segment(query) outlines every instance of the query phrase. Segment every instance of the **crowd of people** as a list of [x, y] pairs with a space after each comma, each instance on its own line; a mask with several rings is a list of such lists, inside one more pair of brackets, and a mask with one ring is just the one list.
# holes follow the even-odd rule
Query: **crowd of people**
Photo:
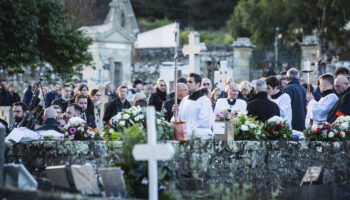
[[[314, 88], [312, 84], [308, 85], [300, 76], [300, 72], [294, 68], [282, 71], [279, 75], [273, 75], [250, 82], [246, 81], [237, 84], [233, 77], [228, 77], [225, 82], [225, 88], [216, 88], [210, 80], [194, 73], [190, 73], [187, 78], [179, 78], [177, 86], [177, 98], [175, 102], [175, 92], [168, 93], [166, 81], [159, 77], [154, 86], [138, 79], [134, 81], [132, 87], [121, 85], [117, 89], [113, 83], [108, 83], [103, 90], [96, 88], [90, 89], [86, 83], [66, 83], [61, 86], [57, 83], [52, 83], [49, 91], [34, 81], [26, 90], [21, 101], [20, 96], [16, 91], [16, 86], [1, 79], [0, 90], [0, 106], [12, 106], [14, 121], [13, 125], [8, 128], [8, 132], [17, 127], [25, 127], [35, 130], [54, 130], [61, 131], [60, 127], [64, 126], [71, 117], [81, 117], [91, 127], [101, 131], [104, 125], [117, 113], [134, 106], [141, 106], [153, 105], [157, 111], [165, 110], [165, 118], [169, 121], [176, 119], [186, 121], [188, 128], [197, 132], [203, 138], [211, 138], [215, 116], [222, 112], [245, 112], [264, 122], [273, 116], [279, 116], [283, 118], [291, 129], [301, 131], [315, 123], [335, 121], [339, 113], [350, 115], [350, 105], [349, 72], [348, 68], [340, 67], [333, 74], [327, 73], [320, 76]], [[106, 101], [101, 102], [102, 95]]]

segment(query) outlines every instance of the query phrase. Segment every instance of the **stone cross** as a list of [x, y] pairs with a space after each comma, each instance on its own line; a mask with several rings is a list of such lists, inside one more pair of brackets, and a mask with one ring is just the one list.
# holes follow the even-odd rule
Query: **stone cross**
[[155, 122], [155, 111], [154, 106], [147, 106], [147, 117], [146, 115], [147, 122], [147, 144], [139, 144], [134, 146], [132, 153], [135, 160], [148, 160], [148, 168], [149, 190], [149, 198], [147, 199], [154, 200], [158, 200], [158, 177], [157, 160], [169, 160], [175, 155], [175, 150], [172, 145], [168, 144], [156, 144], [157, 136]]
[[104, 76], [102, 74], [102, 69], [99, 69], [98, 72], [98, 77], [96, 78], [91, 78], [91, 80], [97, 83], [99, 87], [103, 86], [103, 85], [105, 81]]
[[189, 59], [190, 73], [194, 72], [195, 73], [200, 74], [200, 59], [199, 54], [201, 50], [200, 40], [200, 36], [198, 32], [190, 32], [188, 36], [189, 38], [189, 44], [184, 46], [182, 50], [184, 56], [189, 56]]
[[233, 71], [232, 69], [227, 67], [227, 62], [226, 60], [224, 61], [220, 61], [220, 66], [219, 70], [214, 72], [214, 83], [216, 86], [217, 87], [223, 89], [225, 88], [225, 81], [228, 77], [233, 76]]

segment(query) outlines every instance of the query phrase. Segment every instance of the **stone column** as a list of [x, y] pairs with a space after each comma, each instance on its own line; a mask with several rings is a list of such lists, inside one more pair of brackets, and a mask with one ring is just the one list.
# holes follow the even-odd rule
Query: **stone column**
[[4, 169], [3, 167], [5, 163], [5, 142], [4, 142], [6, 130], [4, 125], [1, 122], [0, 124], [0, 188], [4, 186], [4, 182], [3, 184], [4, 178]]
[[253, 49], [255, 48], [255, 45], [251, 43], [250, 39], [245, 37], [240, 37], [231, 45], [233, 48], [233, 69], [237, 75], [237, 77], [234, 77], [236, 83], [240, 83], [242, 81], [249, 81], [250, 79], [250, 61], [252, 54]]
[[[319, 51], [319, 45], [317, 36], [312, 35], [308, 35], [303, 38], [303, 41], [300, 46], [301, 46], [301, 70], [305, 69], [304, 68], [304, 62], [307, 61], [313, 62], [316, 61], [315, 64], [316, 65], [311, 65], [311, 69], [314, 70], [314, 71], [310, 73], [310, 83], [315, 86], [316, 86], [316, 82], [318, 75], [317, 59], [317, 55]], [[307, 79], [307, 74], [301, 72], [301, 76], [305, 81], [306, 83]]]

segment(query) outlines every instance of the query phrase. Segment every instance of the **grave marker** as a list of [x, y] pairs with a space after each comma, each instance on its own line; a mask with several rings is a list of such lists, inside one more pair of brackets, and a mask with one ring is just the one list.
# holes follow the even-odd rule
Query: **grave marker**
[[135, 160], [148, 160], [148, 168], [149, 190], [149, 199], [154, 200], [158, 200], [158, 177], [157, 160], [169, 160], [175, 155], [175, 150], [172, 145], [168, 144], [156, 144], [157, 136], [155, 122], [155, 110], [153, 106], [147, 106], [147, 144], [139, 144], [135, 146], [132, 152], [133, 156], [134, 156]]
[[116, 197], [120, 198], [121, 197], [125, 198], [127, 195], [126, 185], [124, 179], [123, 173], [120, 167], [113, 167], [109, 168], [101, 168], [99, 169], [99, 173], [102, 179], [104, 189], [107, 197]]
[[93, 170], [93, 166], [89, 163], [84, 164], [86, 165], [72, 165], [71, 168], [73, 178], [76, 189], [82, 193], [83, 194], [99, 194], [99, 189], [97, 183], [97, 179]]
[[188, 36], [189, 38], [189, 44], [184, 46], [182, 50], [184, 56], [188, 56], [189, 58], [190, 73], [194, 72], [195, 73], [200, 74], [200, 59], [199, 54], [201, 51], [202, 50], [206, 50], [206, 49], [205, 45], [200, 43], [200, 36], [198, 32], [190, 32]]
[[229, 77], [233, 77], [233, 70], [227, 66], [227, 62], [226, 60], [224, 61], [220, 61], [220, 66], [219, 70], [214, 72], [214, 83], [216, 87], [223, 89], [225, 88], [225, 80]]

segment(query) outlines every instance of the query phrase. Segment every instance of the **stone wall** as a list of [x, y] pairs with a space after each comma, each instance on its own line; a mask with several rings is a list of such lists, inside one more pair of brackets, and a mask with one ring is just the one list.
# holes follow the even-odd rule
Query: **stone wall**
[[[170, 163], [175, 167], [178, 174], [179, 182], [179, 188], [184, 196], [189, 196], [204, 192], [209, 190], [210, 185], [224, 184], [229, 185], [233, 183], [249, 183], [256, 189], [260, 191], [273, 191], [278, 190], [283, 191], [284, 188], [291, 186], [297, 186], [300, 182], [307, 168], [307, 167], [324, 165], [323, 178], [323, 184], [329, 184], [333, 183], [340, 184], [350, 184], [350, 141], [334, 142], [280, 141], [259, 142], [255, 141], [237, 141], [225, 142], [224, 141], [195, 141], [182, 143], [172, 142], [176, 149], [176, 156]], [[121, 143], [113, 141], [114, 147], [107, 146], [105, 141], [85, 142], [76, 142], [68, 141], [64, 142], [46, 141], [44, 142], [34, 142], [26, 144], [21, 144], [7, 145], [6, 150], [6, 162], [10, 162], [23, 163], [32, 174], [41, 177], [45, 177], [45, 167], [53, 165], [65, 165], [90, 163], [95, 167], [104, 166], [111, 163], [111, 159], [106, 154], [112, 150], [119, 150]]]

